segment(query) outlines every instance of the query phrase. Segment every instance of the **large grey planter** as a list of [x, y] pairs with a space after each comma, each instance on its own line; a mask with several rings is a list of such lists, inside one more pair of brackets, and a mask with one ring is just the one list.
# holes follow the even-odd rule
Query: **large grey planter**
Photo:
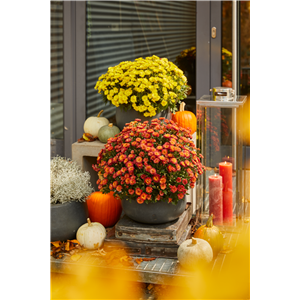
[[79, 227], [87, 222], [88, 214], [87, 202], [67, 202], [69, 203], [57, 204], [51, 204], [51, 242], [56, 241], [63, 241], [67, 240], [76, 239], [76, 233]]
[[130, 204], [129, 200], [122, 199], [122, 204], [123, 210], [126, 215], [133, 220], [141, 223], [152, 224], [160, 224], [169, 222], [177, 219], [184, 212], [186, 205], [186, 197], [185, 197], [177, 203], [177, 205], [172, 204], [164, 201], [160, 201], [155, 203], [147, 203], [149, 204], [144, 203], [140, 204], [133, 200], [132, 199]]
[[138, 118], [139, 119], [143, 122], [147, 120], [150, 121], [153, 119], [163, 117], [167, 119], [171, 119], [171, 112], [168, 110], [162, 111], [156, 115], [152, 117], [146, 117], [141, 113], [132, 109], [126, 111], [122, 110], [119, 106], [116, 109], [116, 124], [118, 128], [122, 131], [125, 126], [126, 123], [131, 123], [129, 122], [133, 121]]

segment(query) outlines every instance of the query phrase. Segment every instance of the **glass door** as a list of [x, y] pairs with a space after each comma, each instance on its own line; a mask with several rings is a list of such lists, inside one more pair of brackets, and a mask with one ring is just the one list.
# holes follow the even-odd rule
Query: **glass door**
[[[208, 49], [208, 56], [203, 60], [203, 48], [203, 42], [201, 48], [202, 52], [197, 53], [197, 78], [201, 77], [201, 81], [197, 79], [197, 87], [200, 86], [201, 93], [197, 95], [197, 100], [204, 95], [210, 95], [213, 87], [234, 87], [234, 75], [236, 79], [236, 95], [246, 95], [248, 99], [242, 109], [231, 109], [219, 107], [206, 108], [198, 115], [205, 123], [203, 131], [204, 137], [198, 135], [199, 145], [204, 156], [204, 163], [207, 168], [208, 172], [214, 173], [214, 169], [219, 167], [219, 162], [226, 161], [233, 162], [233, 188], [235, 192], [234, 212], [239, 215], [240, 205], [250, 198], [249, 190], [250, 182], [250, 110], [250, 30], [249, 26], [250, 22], [250, 1], [210, 1], [210, 27], [208, 28], [209, 36], [207, 39]], [[208, 190], [208, 181], [203, 182], [203, 200], [204, 198], [203, 212], [208, 214], [208, 201], [206, 201]], [[200, 72], [205, 69], [208, 78], [203, 77]], [[233, 53], [236, 54], [236, 61], [233, 65]], [[237, 164], [241, 170], [236, 170]], [[232, 72], [234, 67], [237, 72]], [[205, 140], [205, 144], [200, 142]], [[199, 115], [203, 112], [203, 116]]]

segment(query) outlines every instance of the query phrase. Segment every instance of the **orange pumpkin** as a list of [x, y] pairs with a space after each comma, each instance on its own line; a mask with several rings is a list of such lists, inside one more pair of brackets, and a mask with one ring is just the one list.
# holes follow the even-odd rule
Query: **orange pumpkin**
[[172, 120], [179, 126], [188, 129], [188, 128], [191, 129], [191, 134], [192, 134], [196, 131], [197, 127], [197, 121], [196, 117], [192, 112], [188, 111], [184, 111], [185, 102], [181, 102], [179, 111], [178, 111], [174, 114], [172, 114]]
[[87, 197], [87, 202], [89, 217], [92, 222], [97, 222], [101, 223], [105, 227], [110, 227], [115, 225], [121, 216], [122, 210], [121, 198], [114, 197], [113, 192], [106, 194], [101, 193], [100, 191], [96, 191], [91, 194]]

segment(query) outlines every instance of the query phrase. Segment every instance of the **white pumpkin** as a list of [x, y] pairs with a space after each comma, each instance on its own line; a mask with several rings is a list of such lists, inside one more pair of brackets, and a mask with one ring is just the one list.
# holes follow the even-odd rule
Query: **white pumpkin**
[[212, 261], [213, 257], [213, 252], [212, 248], [209, 243], [205, 240], [194, 237], [185, 241], [179, 246], [177, 253], [178, 260], [181, 266], [187, 269], [192, 270], [196, 270], [206, 265]]
[[88, 249], [97, 249], [103, 245], [105, 237], [106, 237], [106, 232], [105, 228], [101, 223], [97, 222], [91, 222], [89, 218], [87, 220], [88, 223], [83, 224], [77, 231], [76, 236], [76, 238], [80, 244], [84, 247]]
[[85, 122], [83, 127], [84, 131], [84, 133], [88, 133], [93, 135], [94, 136], [98, 136], [98, 132], [101, 127], [105, 125], [108, 125], [109, 123], [108, 119], [107, 119], [104, 117], [100, 117], [101, 113], [102, 115], [103, 110], [101, 110], [97, 116], [98, 117], [94, 117], [94, 116], [88, 118]]

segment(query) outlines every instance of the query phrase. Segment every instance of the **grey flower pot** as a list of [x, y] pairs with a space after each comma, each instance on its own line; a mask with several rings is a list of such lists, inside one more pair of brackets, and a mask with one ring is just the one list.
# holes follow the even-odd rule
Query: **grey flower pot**
[[131, 200], [131, 204], [127, 199], [122, 199], [122, 205], [124, 213], [131, 219], [138, 222], [142, 223], [151, 224], [160, 224], [169, 222], [177, 219], [184, 212], [186, 205], [186, 196], [182, 200], [178, 201], [177, 205], [163, 201], [159, 201], [155, 203], [151, 203], [145, 204], [147, 203], [138, 204], [135, 200]]
[[125, 124], [135, 120], [136, 118], [141, 119], [142, 122], [147, 121], [145, 120], [150, 121], [153, 119], [163, 117], [167, 119], [171, 119], [171, 113], [169, 109], [164, 111], [162, 111], [156, 115], [152, 117], [146, 117], [141, 113], [132, 109], [126, 111], [122, 110], [119, 106], [116, 109], [116, 124], [118, 128], [122, 131], [125, 126]]
[[67, 202], [69, 203], [57, 204], [51, 204], [51, 242], [60, 240], [61, 241], [76, 239], [76, 233], [79, 227], [87, 222], [88, 214], [87, 202]]

